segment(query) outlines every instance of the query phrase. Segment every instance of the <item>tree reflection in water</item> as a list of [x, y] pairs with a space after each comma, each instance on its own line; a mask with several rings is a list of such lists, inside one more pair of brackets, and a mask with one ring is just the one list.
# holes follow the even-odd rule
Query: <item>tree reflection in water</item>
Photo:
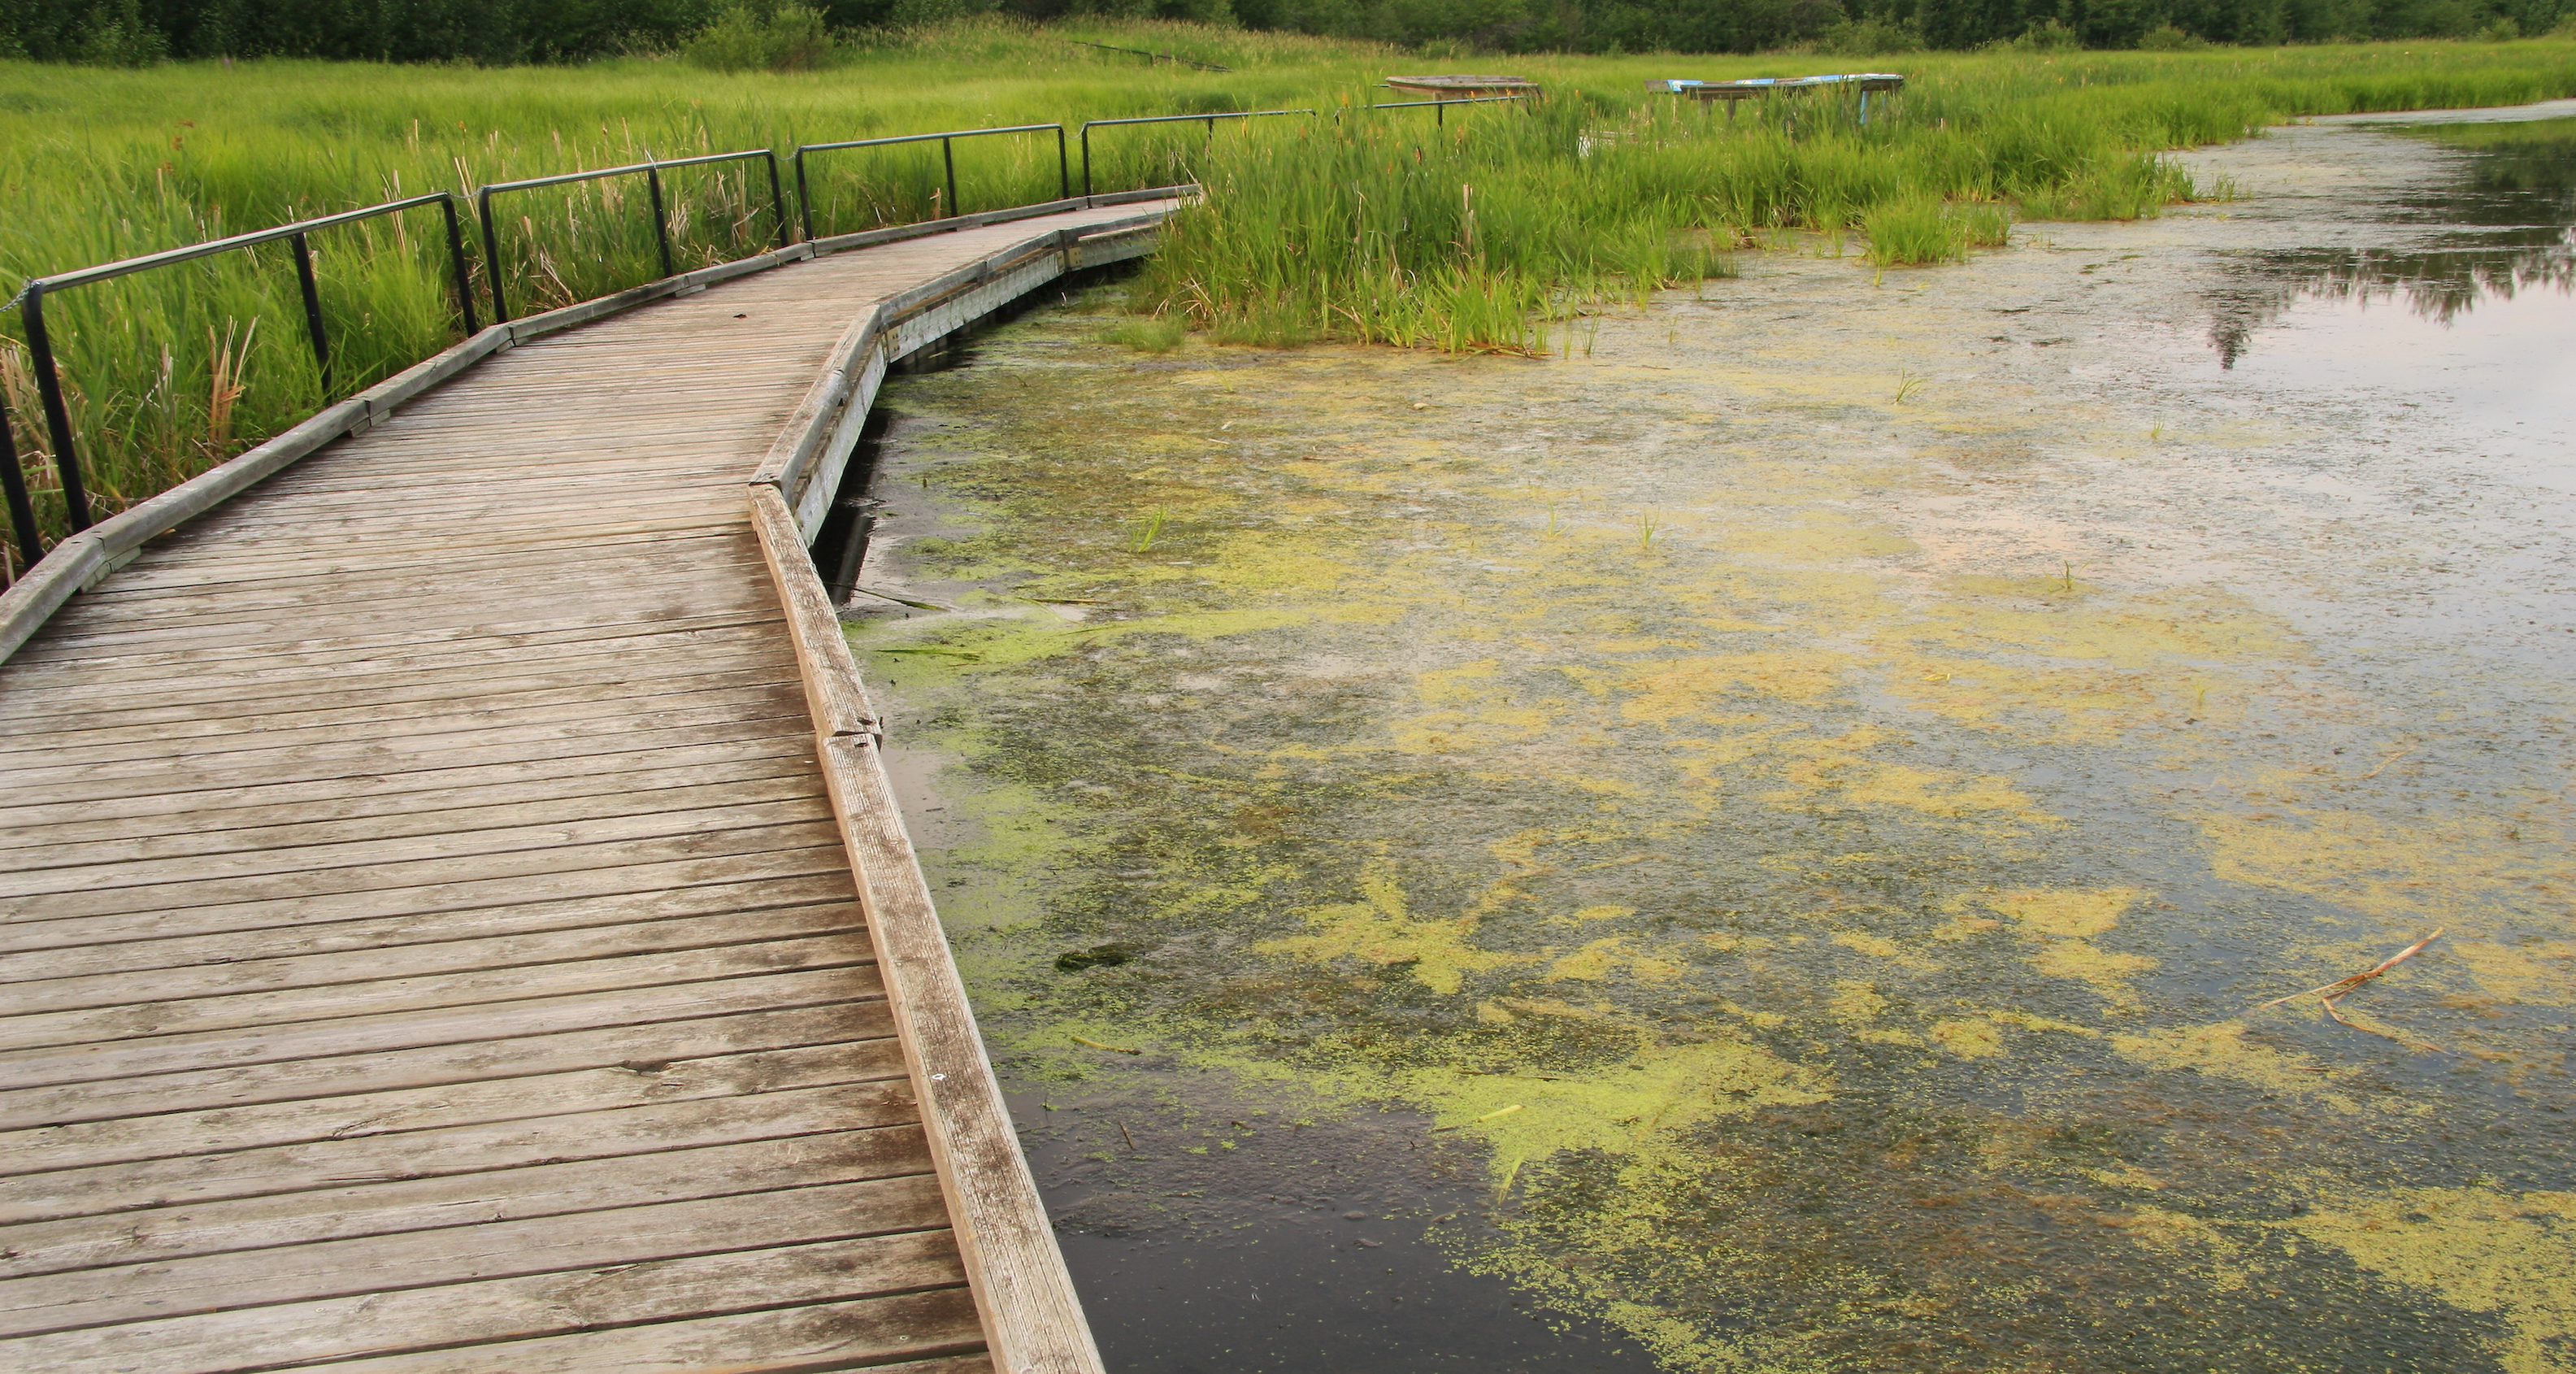
[[2303, 300], [2403, 302], [2416, 316], [2450, 325], [2488, 299], [2510, 299], [2526, 291], [2576, 292], [2576, 119], [2509, 124], [2441, 125], [2400, 131], [2469, 152], [2454, 188], [2399, 196], [2389, 205], [2391, 219], [2441, 227], [2410, 249], [2320, 247], [2244, 254], [2229, 283], [2213, 294], [2210, 340], [2228, 370], [2249, 350], [2253, 336]]

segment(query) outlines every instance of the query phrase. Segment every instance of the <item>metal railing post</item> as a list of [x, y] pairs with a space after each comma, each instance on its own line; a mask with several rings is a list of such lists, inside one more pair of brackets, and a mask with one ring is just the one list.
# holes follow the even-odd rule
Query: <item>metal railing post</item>
[[1080, 136], [1082, 158], [1084, 165], [1084, 196], [1087, 201], [1094, 193], [1091, 152], [1089, 141], [1091, 123], [1086, 123], [1081, 127]]
[[801, 146], [794, 153], [795, 176], [799, 191], [800, 214], [804, 239], [810, 243], [815, 238], [810, 188], [806, 168], [805, 157], [807, 149]]
[[0, 405], [0, 487], [4, 487], [13, 531], [21, 553], [21, 568], [30, 568], [43, 557], [41, 534], [4, 405]]
[[675, 275], [658, 168], [658, 164], [647, 160], [646, 169], [650, 207], [652, 212], [662, 278], [667, 278]]
[[43, 314], [43, 285], [30, 283], [21, 308], [23, 331], [27, 338], [66, 505], [67, 521], [72, 532], [84, 531], [92, 522], [90, 505], [73, 440], [73, 432]]
[[330, 354], [307, 234], [298, 233], [291, 237], [290, 242], [297, 271], [308, 331], [319, 373], [323, 398], [327, 404], [333, 388]]
[[791, 225], [787, 217], [777, 160], [774, 150], [765, 150], [768, 174], [773, 194], [773, 212], [776, 223], [778, 244], [782, 250], [793, 242]]
[[942, 136], [941, 141], [945, 171], [946, 199], [945, 205], [946, 217], [954, 217], [961, 213], [958, 201], [953, 154], [953, 139]]
[[471, 291], [468, 264], [464, 252], [455, 195], [444, 193], [441, 203], [455, 289], [466, 336], [470, 337], [480, 331]]
[[1070, 198], [1069, 164], [1066, 135], [1062, 125], [1058, 124], [1055, 129], [1058, 140], [1059, 162], [1059, 199]]
[[484, 242], [485, 266], [495, 325], [510, 320], [503, 293], [503, 266], [498, 247], [491, 207], [492, 187], [487, 185], [478, 191], [478, 206]]

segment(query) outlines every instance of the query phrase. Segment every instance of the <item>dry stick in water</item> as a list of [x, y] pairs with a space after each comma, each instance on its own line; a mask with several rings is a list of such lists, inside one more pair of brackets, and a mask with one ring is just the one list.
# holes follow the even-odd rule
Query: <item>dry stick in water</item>
[[2279, 998], [2259, 1005], [2256, 1011], [2313, 996], [2318, 996], [2329, 1018], [2341, 1025], [2379, 1035], [2420, 1050], [2437, 1053], [2439, 1048], [2374, 1026], [2356, 1023], [2344, 1017], [2336, 1006], [2336, 1002], [2422, 950], [2446, 932], [2446, 927], [2437, 929], [2366, 971], [2308, 991]]
[[1141, 1056], [1144, 1052], [1140, 1049], [1121, 1047], [1106, 1044], [1077, 1035], [1070, 1035], [1069, 1038], [1082, 1045], [1118, 1053]]
[[[1474, 1124], [1514, 1113], [1523, 1110], [1523, 1104], [1516, 1103], [1482, 1115], [1465, 1124]], [[1432, 1128], [1432, 1134], [1445, 1131], [1459, 1129], [1459, 1125], [1445, 1125]]]

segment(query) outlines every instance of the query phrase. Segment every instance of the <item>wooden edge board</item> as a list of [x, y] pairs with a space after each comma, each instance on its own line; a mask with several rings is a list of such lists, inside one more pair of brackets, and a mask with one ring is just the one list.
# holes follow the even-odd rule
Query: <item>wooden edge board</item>
[[820, 760], [923, 1117], [924, 1128], [996, 1368], [1004, 1374], [1103, 1374], [1105, 1370], [1024, 1156], [916, 856], [903, 827], [878, 747], [877, 725], [836, 615], [777, 487], [756, 481], [746, 491], [809, 692]]

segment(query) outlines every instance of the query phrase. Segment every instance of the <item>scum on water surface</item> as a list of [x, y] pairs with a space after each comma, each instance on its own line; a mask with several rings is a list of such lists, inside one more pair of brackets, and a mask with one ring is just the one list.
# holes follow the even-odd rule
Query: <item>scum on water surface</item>
[[[1462, 1264], [1621, 1332], [1681, 1370], [2576, 1369], [2576, 1229], [2565, 1056], [2576, 986], [2566, 795], [2570, 590], [2527, 550], [2564, 545], [2568, 512], [2442, 449], [2442, 401], [2300, 390], [2255, 368], [2300, 291], [2243, 316], [2245, 263], [2435, 229], [2370, 218], [2386, 184], [2439, 185], [2466, 155], [2386, 132], [2313, 128], [2202, 156], [2249, 198], [2139, 226], [2026, 226], [2020, 246], [1960, 268], [1893, 274], [1810, 252], [1748, 255], [1743, 279], [1601, 320], [1590, 351], [1547, 362], [1362, 350], [1121, 350], [1081, 308], [1045, 312], [989, 336], [975, 365], [900, 383], [877, 492], [891, 502], [870, 582], [954, 613], [887, 605], [851, 627], [897, 725], [925, 855], [998, 1059], [1023, 1088], [1083, 1082], [1177, 1104], [1176, 1071], [1314, 1118], [1395, 1109], [1482, 1168], [1481, 1201], [1431, 1231]], [[2355, 1027], [2265, 1000], [2359, 972], [2439, 925], [2445, 937], [2339, 1005]], [[1150, 1193], [1204, 1163], [1113, 1147], [1112, 1184]]]

